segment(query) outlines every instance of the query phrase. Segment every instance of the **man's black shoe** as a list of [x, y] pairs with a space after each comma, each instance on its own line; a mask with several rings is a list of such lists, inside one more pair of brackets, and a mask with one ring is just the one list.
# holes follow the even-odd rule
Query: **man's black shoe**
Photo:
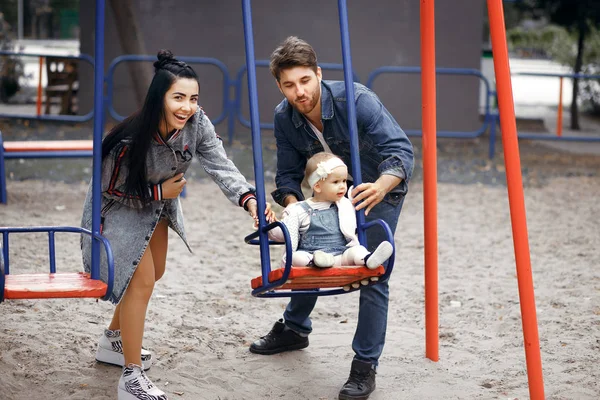
[[286, 329], [282, 319], [281, 319], [275, 323], [271, 331], [267, 335], [262, 337], [250, 345], [250, 352], [263, 355], [270, 355], [288, 351], [302, 349], [308, 347], [309, 343], [308, 337], [301, 336], [292, 330]]
[[350, 375], [348, 380], [339, 392], [339, 400], [366, 400], [369, 396], [376, 388], [376, 384], [375, 380], [376, 372], [372, 367], [371, 363], [354, 359], [352, 363]]

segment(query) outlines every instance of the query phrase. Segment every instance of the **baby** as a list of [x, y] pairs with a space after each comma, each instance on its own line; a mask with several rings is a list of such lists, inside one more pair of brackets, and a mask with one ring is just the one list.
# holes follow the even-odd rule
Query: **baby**
[[[292, 247], [292, 266], [313, 266], [321, 268], [345, 265], [364, 265], [370, 269], [375, 269], [389, 258], [393, 252], [393, 245], [385, 240], [371, 253], [359, 243], [356, 233], [357, 227], [355, 209], [350, 200], [346, 198], [348, 170], [343, 161], [332, 153], [321, 152], [314, 155], [307, 162], [305, 174], [307, 181], [313, 192], [313, 197], [288, 205], [282, 214], [282, 221], [289, 231]], [[273, 240], [284, 241], [283, 233], [279, 227], [269, 231], [269, 238]]]

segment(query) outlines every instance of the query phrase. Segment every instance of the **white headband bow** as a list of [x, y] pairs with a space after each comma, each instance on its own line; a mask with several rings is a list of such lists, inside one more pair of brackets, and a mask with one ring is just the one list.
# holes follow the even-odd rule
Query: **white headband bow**
[[345, 166], [344, 162], [338, 157], [334, 157], [319, 163], [318, 162], [316, 170], [308, 177], [308, 183], [311, 188], [315, 185], [318, 181], [326, 179], [327, 177], [335, 168]]

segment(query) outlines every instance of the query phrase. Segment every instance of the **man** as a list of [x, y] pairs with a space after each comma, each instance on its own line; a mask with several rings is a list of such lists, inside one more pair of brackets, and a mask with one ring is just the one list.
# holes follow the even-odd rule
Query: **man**
[[[322, 151], [331, 152], [341, 157], [347, 166], [351, 166], [345, 83], [338, 81], [323, 81], [315, 52], [309, 44], [296, 37], [289, 37], [271, 54], [270, 69], [285, 99], [276, 107], [274, 120], [277, 149], [276, 189], [272, 194], [275, 201], [284, 206], [303, 199], [301, 184], [307, 159], [314, 154]], [[365, 209], [366, 221], [382, 219], [395, 231], [409, 180], [413, 169], [413, 150], [409, 139], [375, 94], [363, 85], [354, 83], [360, 153], [361, 173], [364, 182], [353, 189], [352, 196], [357, 210]], [[384, 344], [387, 322], [389, 287], [387, 281], [361, 289], [358, 322], [352, 346], [355, 353], [349, 378], [339, 393], [339, 399], [367, 399], [375, 388], [375, 373]], [[310, 315], [317, 301], [317, 296], [291, 297], [283, 316], [267, 335], [254, 342], [250, 347], [250, 352], [267, 355], [308, 347], [308, 336], [312, 330]], [[384, 231], [378, 227], [367, 230], [367, 248], [372, 251], [387, 238]]]

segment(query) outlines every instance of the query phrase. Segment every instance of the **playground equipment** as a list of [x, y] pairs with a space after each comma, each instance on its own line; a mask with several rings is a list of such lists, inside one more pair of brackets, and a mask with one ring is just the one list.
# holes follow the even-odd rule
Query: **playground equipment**
[[[530, 397], [535, 400], [544, 399], [544, 392], [542, 370], [526, 220], [521, 170], [504, 19], [502, 0], [487, 0], [500, 114], [509, 200], [522, 318]], [[438, 261], [437, 238], [437, 181], [436, 126], [436, 88], [434, 0], [421, 0], [421, 61], [424, 189], [425, 271], [426, 356], [434, 361], [439, 361], [438, 324]], [[286, 280], [291, 276], [289, 260], [279, 275], [271, 277], [267, 232], [279, 223], [266, 224], [264, 216], [265, 204], [264, 181], [260, 148], [260, 122], [258, 117], [256, 76], [250, 0], [243, 0], [244, 27], [253, 146], [259, 215], [259, 228], [257, 232], [247, 237], [246, 241], [260, 246], [262, 272], [260, 285], [252, 293], [264, 297], [293, 296], [296, 292], [279, 293], [274, 290], [286, 284], [294, 285]], [[348, 33], [346, 0], [338, 0], [346, 92], [353, 94], [351, 58]], [[357, 144], [356, 124], [353, 101], [348, 101], [348, 110], [353, 167], [352, 176], [360, 180], [359, 168], [356, 172]], [[296, 293], [327, 294], [321, 288], [318, 276], [314, 276], [310, 290], [300, 290]], [[357, 214], [360, 241], [364, 244], [364, 214]], [[291, 254], [289, 235], [284, 226], [280, 224], [286, 240], [286, 253]], [[389, 265], [382, 279], [388, 279], [390, 270]], [[339, 289], [330, 289], [329, 293], [339, 293]]]
[[[262, 159], [256, 76], [256, 62], [254, 56], [254, 47], [252, 21], [250, 0], [243, 0], [243, 16], [246, 53], [246, 65], [248, 73], [248, 88], [250, 107], [255, 178], [257, 190], [257, 200], [263, 209], [259, 213], [259, 226], [258, 231], [247, 236], [246, 243], [260, 245], [261, 269], [262, 275], [252, 280], [253, 295], [263, 297], [301, 296], [305, 295], [318, 296], [339, 294], [357, 290], [361, 286], [360, 282], [367, 285], [377, 284], [388, 279], [393, 269], [394, 261], [394, 253], [385, 267], [381, 266], [373, 270], [358, 266], [334, 267], [324, 270], [307, 267], [291, 267], [291, 241], [286, 226], [280, 222], [271, 223], [267, 227], [264, 212], [265, 201], [264, 178]], [[344, 1], [339, 1], [339, 13], [342, 41], [344, 78], [349, 99], [354, 97], [353, 77], [351, 59], [346, 5]], [[362, 182], [358, 146], [358, 134], [355, 105], [353, 101], [347, 101], [351, 145], [352, 175], [354, 184], [358, 185]], [[269, 244], [274, 243], [268, 240], [267, 232], [278, 226], [283, 230], [287, 257], [284, 267], [272, 271], [270, 263]], [[357, 226], [359, 241], [364, 245], [366, 241], [365, 231], [378, 224], [385, 230], [389, 243], [394, 243], [393, 236], [389, 227], [383, 220], [377, 220], [365, 223], [364, 212], [357, 213]]]
[[[93, 150], [93, 214], [91, 231], [78, 227], [0, 227], [2, 238], [2, 248], [0, 252], [0, 302], [6, 299], [67, 298], [74, 297], [87, 297], [108, 299], [112, 291], [114, 268], [112, 253], [108, 240], [100, 234], [100, 205], [101, 147], [103, 125], [104, 35], [104, 0], [96, 0], [96, 27], [94, 93], [94, 127]], [[49, 274], [28, 274], [14, 275], [10, 274], [10, 234], [48, 232], [50, 269]], [[77, 273], [56, 273], [55, 236], [57, 232], [86, 234], [92, 236], [92, 261], [91, 274]], [[8, 152], [17, 154], [22, 158], [32, 153], [42, 153], [52, 158], [56, 144], [26, 144], [13, 142], [8, 147]], [[100, 281], [100, 243], [102, 243], [107, 256], [107, 283]], [[89, 143], [80, 143], [74, 142], [69, 151], [78, 156], [90, 151]], [[6, 147], [0, 139], [0, 179], [4, 179], [3, 153]], [[6, 201], [5, 185], [2, 180], [2, 202]], [[61, 143], [62, 151], [66, 144]]]

